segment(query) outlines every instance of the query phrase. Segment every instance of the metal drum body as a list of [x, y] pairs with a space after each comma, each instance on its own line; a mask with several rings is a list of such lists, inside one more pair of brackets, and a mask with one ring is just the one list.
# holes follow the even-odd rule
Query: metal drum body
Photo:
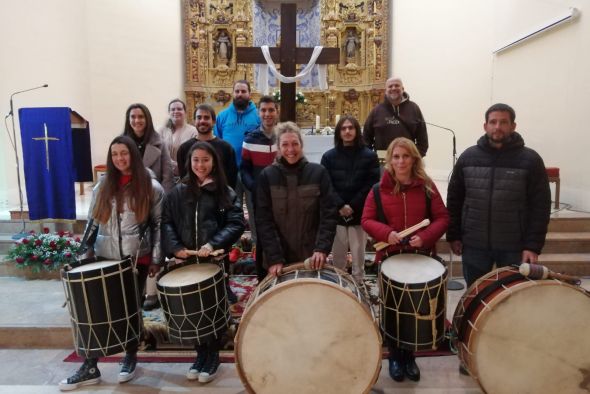
[[416, 253], [401, 253], [387, 258], [382, 263], [378, 281], [380, 290], [381, 308], [380, 320], [382, 331], [396, 347], [407, 349], [412, 351], [436, 349], [444, 338], [445, 328], [447, 284], [447, 269], [440, 258], [428, 256]]
[[453, 328], [457, 336], [458, 356], [486, 393], [590, 393], [590, 337], [588, 333], [590, 326], [590, 294], [582, 289], [557, 280], [532, 280], [521, 275], [516, 267], [502, 267], [480, 278], [467, 290], [457, 305], [453, 320]]
[[91, 259], [73, 265], [73, 269], [61, 273], [63, 285], [68, 302], [74, 337], [74, 342], [77, 353], [87, 358], [109, 356], [123, 351], [130, 345], [135, 345], [139, 343], [142, 314], [139, 305], [139, 300], [137, 290], [137, 279], [130, 259], [119, 261], [96, 261], [96, 259]]
[[224, 333], [228, 325], [230, 318], [229, 308], [224, 281], [224, 273], [221, 267], [215, 264], [186, 262], [171, 266], [159, 275], [157, 283], [161, 305], [167, 322], [170, 339], [183, 344], [204, 344]]
[[296, 264], [285, 268], [282, 276], [265, 278], [252, 295], [242, 318], [236, 337], [235, 355], [238, 373], [249, 393], [368, 393], [378, 377], [381, 366], [381, 337], [370, 306], [363, 292], [359, 289], [350, 275], [332, 266], [327, 266], [321, 270], [306, 270], [303, 264]]

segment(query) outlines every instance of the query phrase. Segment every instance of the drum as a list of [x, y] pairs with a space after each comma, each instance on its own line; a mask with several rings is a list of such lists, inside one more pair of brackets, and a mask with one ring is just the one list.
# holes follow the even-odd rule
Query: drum
[[446, 311], [447, 277], [447, 268], [439, 257], [432, 257], [416, 253], [401, 253], [389, 257], [382, 262], [381, 269], [378, 280], [379, 284], [381, 304], [380, 309], [380, 321], [383, 332], [390, 340], [392, 345], [412, 351], [436, 349], [444, 338]]
[[137, 279], [133, 269], [131, 259], [120, 261], [98, 261], [94, 259], [87, 259], [71, 266], [75, 267], [68, 271], [62, 270], [61, 274], [71, 319], [75, 346], [77, 353], [87, 358], [108, 356], [124, 351], [129, 345], [135, 345], [139, 344], [141, 322], [142, 318], [137, 290]]
[[359, 289], [350, 275], [332, 266], [327, 266], [321, 270], [306, 270], [303, 264], [295, 264], [284, 268], [282, 276], [265, 278], [252, 295], [241, 320], [236, 337], [235, 356], [237, 372], [249, 393], [367, 393], [376, 381], [380, 372], [382, 351], [380, 334], [366, 296]]
[[453, 318], [453, 327], [458, 338], [457, 343], [460, 359], [486, 393], [588, 393], [590, 389], [590, 340], [587, 333], [590, 323], [590, 294], [582, 289], [557, 280], [533, 280], [523, 277], [515, 267], [505, 267], [491, 272], [478, 280], [467, 290], [459, 302]]
[[184, 344], [205, 344], [210, 340], [218, 337], [225, 332], [230, 319], [229, 306], [227, 301], [223, 269], [217, 264], [186, 262], [167, 267], [158, 277], [157, 287], [162, 308], [168, 327], [169, 336], [171, 340]]

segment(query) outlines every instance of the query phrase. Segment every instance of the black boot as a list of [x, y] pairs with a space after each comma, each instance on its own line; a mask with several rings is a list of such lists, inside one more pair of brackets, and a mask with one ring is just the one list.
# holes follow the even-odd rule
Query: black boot
[[402, 350], [397, 348], [390, 347], [389, 350], [390, 353], [389, 358], [389, 375], [394, 381], [401, 382], [404, 380], [404, 362], [402, 355]]
[[408, 350], [404, 350], [404, 368], [405, 374], [410, 380], [415, 381], [420, 381], [420, 371], [415, 361], [415, 357], [413, 352]]

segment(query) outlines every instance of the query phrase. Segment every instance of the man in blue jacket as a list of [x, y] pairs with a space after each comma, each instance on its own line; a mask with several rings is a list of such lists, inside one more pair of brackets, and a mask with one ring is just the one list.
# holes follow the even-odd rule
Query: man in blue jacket
[[[245, 80], [237, 80], [233, 86], [233, 100], [229, 107], [218, 114], [214, 129], [214, 134], [218, 137], [228, 142], [233, 148], [235, 152], [236, 162], [237, 168], [240, 168], [242, 156], [242, 146], [246, 133], [257, 129], [260, 125], [260, 119], [255, 105], [251, 100], [251, 91], [249, 82]], [[253, 242], [256, 242], [256, 234], [254, 220], [250, 218], [253, 217], [253, 208], [251, 192], [244, 187], [239, 174], [235, 189], [239, 201], [243, 201], [243, 194], [246, 193], [246, 204], [249, 217], [249, 224]]]

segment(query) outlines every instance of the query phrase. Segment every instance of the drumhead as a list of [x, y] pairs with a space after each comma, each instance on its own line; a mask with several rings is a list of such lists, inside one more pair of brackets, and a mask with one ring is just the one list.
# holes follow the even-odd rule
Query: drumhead
[[435, 259], [431, 257], [414, 253], [403, 253], [388, 257], [382, 264], [381, 270], [382, 274], [391, 279], [401, 283], [424, 283], [442, 277], [445, 272], [445, 266]]
[[91, 263], [82, 265], [72, 269], [72, 270], [68, 271], [69, 273], [84, 272], [91, 271], [97, 269], [101, 269], [115, 265], [120, 263], [121, 261], [110, 260], [107, 260], [103, 261], [95, 262]]
[[345, 392], [358, 393], [368, 392], [377, 379], [381, 364], [381, 350], [380, 335], [370, 315], [350, 292], [340, 289], [336, 285], [315, 279], [301, 279], [280, 284], [261, 295], [247, 310], [242, 319], [237, 336], [236, 359], [239, 374], [253, 393], [341, 393]]
[[493, 393], [565, 393], [586, 392], [589, 366], [590, 342], [588, 338], [588, 327], [590, 327], [590, 297], [584, 292], [558, 281], [540, 281], [533, 285], [514, 291], [510, 295], [494, 305], [493, 300], [475, 324], [477, 329], [472, 336], [470, 368], [486, 392]]
[[221, 269], [218, 265], [206, 263], [198, 264], [191, 264], [175, 269], [173, 269], [169, 272], [165, 274], [159, 279], [158, 284], [163, 287], [181, 287], [192, 284], [199, 283], [216, 275]]

